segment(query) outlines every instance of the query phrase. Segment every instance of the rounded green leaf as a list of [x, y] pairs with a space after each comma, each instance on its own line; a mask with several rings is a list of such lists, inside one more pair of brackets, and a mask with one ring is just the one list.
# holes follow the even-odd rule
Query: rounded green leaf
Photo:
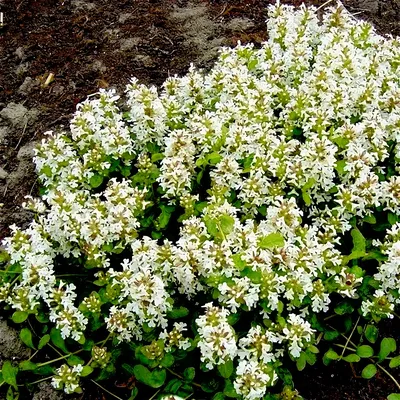
[[66, 347], [65, 342], [61, 335], [61, 333], [58, 329], [54, 328], [52, 328], [50, 333], [50, 337], [53, 344], [60, 349], [66, 353], [69, 353], [68, 349]]
[[183, 375], [186, 381], [192, 381], [194, 379], [195, 375], [195, 368], [191, 367], [189, 367], [185, 369]]
[[384, 360], [390, 353], [396, 351], [397, 345], [395, 339], [391, 338], [383, 338], [380, 345], [380, 351], [378, 355], [378, 358], [379, 362]]
[[80, 364], [84, 364], [84, 360], [78, 356], [76, 355], [71, 355], [71, 356], [67, 358], [67, 362], [69, 366], [75, 366]]
[[218, 365], [218, 370], [222, 377], [226, 379], [228, 379], [232, 374], [234, 369], [233, 362], [232, 360], [228, 360], [223, 364]]
[[357, 355], [363, 358], [368, 358], [373, 356], [374, 352], [373, 348], [371, 346], [367, 345], [362, 345], [357, 347], [356, 352]]
[[389, 367], [391, 368], [395, 368], [399, 366], [400, 366], [400, 356], [398, 356], [394, 357], [394, 358], [390, 360]]
[[343, 356], [343, 361], [344, 360], [351, 363], [355, 362], [359, 362], [361, 358], [360, 357], [359, 355], [352, 353], [354, 354], [350, 354], [344, 357]]
[[305, 351], [304, 353], [303, 351], [297, 359], [296, 362], [296, 366], [299, 371], [305, 370], [304, 369], [306, 365], [307, 359]]
[[278, 247], [283, 247], [285, 243], [284, 236], [280, 233], [272, 233], [268, 235], [264, 237], [263, 237], [259, 243], [259, 247], [262, 249], [272, 249]]
[[164, 369], [154, 369], [151, 375], [151, 382], [150, 386], [154, 388], [158, 388], [162, 386], [164, 383], [166, 379], [166, 370]]
[[47, 334], [45, 335], [41, 338], [39, 342], [38, 347], [39, 350], [43, 348], [50, 340], [50, 336], [51, 335]]
[[93, 368], [91, 366], [85, 365], [87, 366], [84, 366], [82, 370], [80, 375], [83, 377], [85, 377], [89, 375], [93, 372]]
[[339, 356], [334, 350], [330, 349], [325, 353], [325, 357], [330, 360], [335, 360], [339, 359]]
[[23, 311], [15, 311], [12, 316], [12, 321], [16, 323], [22, 323], [27, 319], [29, 314], [27, 312]]
[[387, 397], [387, 400], [400, 400], [400, 394], [393, 393], [391, 394]]
[[372, 379], [370, 378], [374, 377], [377, 372], [377, 367], [373, 364], [369, 364], [363, 369], [361, 374], [363, 378], [368, 379]]
[[32, 371], [36, 369], [37, 368], [37, 364], [32, 362], [33, 361], [26, 360], [19, 363], [19, 369], [22, 371]]
[[27, 346], [32, 349], [35, 349], [32, 339], [32, 334], [29, 328], [23, 328], [20, 333], [20, 338], [23, 343]]
[[174, 363], [175, 360], [172, 354], [168, 353], [167, 352], [161, 361], [160, 365], [167, 368], [171, 367]]
[[3, 377], [4, 381], [11, 386], [16, 390], [18, 390], [17, 385], [16, 379], [18, 371], [18, 368], [14, 367], [11, 363], [11, 362], [7, 360], [3, 364], [1, 372]]
[[173, 319], [178, 319], [186, 317], [189, 313], [189, 310], [185, 307], [181, 307], [183, 306], [175, 308], [167, 312], [167, 314], [168, 318]]
[[366, 329], [365, 330], [365, 334], [364, 334], [367, 340], [371, 343], [375, 343], [378, 337], [379, 332], [377, 328], [373, 325], [367, 325]]
[[100, 175], [96, 174], [91, 177], [89, 183], [90, 181], [90, 186], [93, 188], [98, 188], [103, 182], [103, 177]]

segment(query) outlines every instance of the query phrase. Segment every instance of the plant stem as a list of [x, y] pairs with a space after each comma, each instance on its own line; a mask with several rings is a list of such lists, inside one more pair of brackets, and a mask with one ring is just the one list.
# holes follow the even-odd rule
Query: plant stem
[[30, 361], [39, 351], [40, 350], [36, 350], [29, 358], [27, 361]]
[[339, 316], [337, 314], [333, 314], [329, 316], [325, 318], [324, 317], [324, 321], [326, 321], [333, 318]]
[[152, 395], [150, 399], [149, 397], [149, 400], [153, 400], [158, 393], [159, 393], [161, 389], [160, 389]]
[[353, 335], [356, 328], [359, 322], [360, 318], [360, 316], [359, 316], [351, 332], [349, 337], [348, 337], [345, 345], [343, 349], [340, 357], [342, 358], [351, 339], [352, 335]]
[[344, 349], [347, 349], [352, 351], [356, 351], [356, 349], [352, 348], [347, 346], [347, 347], [343, 345], [335, 343], [334, 344], [334, 345]]
[[77, 354], [83, 351], [83, 349], [80, 349], [72, 353], [67, 354], [55, 359], [51, 360], [48, 361], [43, 363], [37, 364], [38, 368], [39, 367], [53, 363], [69, 357], [72, 355], [73, 355]]
[[399, 389], [400, 389], [400, 385], [396, 379], [383, 367], [378, 363], [375, 363], [378, 367], [390, 377]]
[[57, 348], [52, 345], [53, 344], [48, 343], [49, 347], [51, 348], [61, 356], [63, 356], [63, 355]]
[[109, 391], [101, 385], [92, 379], [91, 378], [91, 382], [92, 382], [102, 389], [104, 391], [115, 398], [119, 400], [124, 400], [121, 398]]
[[[47, 380], [52, 378], [53, 376], [54, 375], [50, 376], [49, 376], [38, 380], [30, 383], [31, 385], [39, 383]], [[25, 385], [20, 385], [23, 386]]]
[[[185, 379], [180, 375], [172, 370], [168, 368], [165, 369], [173, 375], [183, 380]], [[192, 382], [190, 383], [197, 387], [201, 388], [201, 385], [195, 382]]]

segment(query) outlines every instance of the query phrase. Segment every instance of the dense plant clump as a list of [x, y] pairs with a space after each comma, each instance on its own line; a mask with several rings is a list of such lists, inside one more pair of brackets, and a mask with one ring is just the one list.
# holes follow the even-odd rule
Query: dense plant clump
[[[80, 391], [80, 378], [89, 374], [95, 384], [117, 373], [129, 382], [130, 398], [172, 395], [197, 398], [284, 399], [301, 398], [293, 389], [289, 370], [294, 361], [300, 370], [316, 361], [320, 340], [346, 338], [341, 355], [329, 348], [323, 361], [343, 359], [350, 362], [371, 359], [362, 375], [369, 378], [396, 347], [394, 339], [384, 337], [377, 357], [371, 345], [377, 341], [377, 322], [382, 318], [393, 318], [400, 301], [400, 40], [380, 37], [368, 23], [355, 21], [343, 8], [328, 9], [320, 22], [314, 8], [294, 8], [277, 4], [269, 9], [268, 40], [259, 50], [249, 45], [224, 50], [208, 75], [191, 68], [187, 76], [167, 78], [160, 93], [131, 79], [124, 103], [114, 91], [105, 91], [79, 105], [68, 133], [51, 133], [36, 152], [35, 163], [43, 188], [41, 199], [28, 199], [26, 206], [36, 212], [36, 219], [25, 231], [12, 226], [12, 236], [6, 239], [0, 298], [13, 313], [13, 322], [34, 324], [41, 339], [37, 346], [28, 326], [21, 337], [31, 348], [61, 352], [56, 360], [37, 363], [40, 354], [18, 366], [22, 380], [29, 370], [52, 378], [53, 386], [69, 393]], [[8, 363], [3, 372], [3, 381], [15, 387], [17, 368]], [[395, 368], [400, 362], [395, 356], [390, 366]]]

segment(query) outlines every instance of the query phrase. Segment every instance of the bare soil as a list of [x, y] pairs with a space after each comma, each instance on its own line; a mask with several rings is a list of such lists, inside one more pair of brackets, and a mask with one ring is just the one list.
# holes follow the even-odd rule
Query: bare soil
[[[8, 235], [10, 223], [25, 226], [33, 216], [20, 206], [26, 194], [37, 195], [38, 185], [32, 162], [33, 148], [43, 137], [43, 133], [49, 130], [66, 129], [77, 104], [101, 88], [113, 87], [122, 92], [129, 79], [134, 76], [144, 83], [159, 86], [170, 75], [186, 73], [191, 62], [204, 69], [210, 68], [215, 60], [220, 46], [234, 46], [239, 39], [242, 43], [252, 42], [259, 46], [266, 38], [266, 9], [272, 0], [10, 0], [0, 0], [0, 10], [4, 15], [4, 25], [0, 27], [0, 204], [0, 239]], [[351, 368], [341, 364], [327, 368], [319, 364], [295, 376], [296, 385], [306, 400], [381, 400], [395, 390], [394, 384], [382, 375], [368, 382], [355, 377]], [[400, 36], [400, 0], [348, 0], [342, 2], [355, 16], [371, 21], [380, 33]], [[0, 363], [3, 359], [24, 356], [22, 348], [15, 345], [16, 340], [1, 340], [16, 334], [1, 321], [0, 327]], [[61, 394], [53, 395], [48, 385], [43, 384], [35, 399], [62, 398]], [[107, 399], [95, 388], [87, 387], [83, 399]], [[400, 331], [388, 322], [385, 329], [394, 336]], [[322, 5], [326, 0], [307, 0], [306, 5]], [[283, 1], [283, 3], [300, 5], [301, 0]]]

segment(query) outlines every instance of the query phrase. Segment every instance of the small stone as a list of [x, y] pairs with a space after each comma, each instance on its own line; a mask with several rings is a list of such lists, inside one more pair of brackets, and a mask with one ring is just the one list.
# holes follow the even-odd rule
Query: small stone
[[27, 62], [23, 63], [22, 63], [15, 69], [15, 73], [17, 76], [21, 76], [23, 75], [28, 71], [29, 67], [29, 63]]
[[107, 68], [103, 63], [101, 60], [95, 60], [92, 65], [92, 70], [98, 72], [102, 73], [106, 72]]
[[226, 24], [227, 28], [232, 31], [244, 31], [254, 26], [254, 22], [247, 18], [235, 18], [231, 20]]
[[18, 161], [23, 159], [28, 160], [32, 160], [32, 159], [34, 156], [34, 150], [37, 146], [38, 143], [33, 141], [28, 143], [19, 149], [17, 156]]
[[26, 124], [30, 125], [34, 123], [39, 115], [39, 111], [35, 109], [28, 110], [23, 104], [15, 103], [11, 102], [4, 108], [0, 112], [0, 116], [4, 119], [10, 122], [14, 127], [18, 127], [23, 128]]
[[25, 95], [30, 93], [33, 88], [38, 85], [38, 82], [30, 77], [26, 77], [24, 81], [20, 87], [19, 86], [18, 92]]
[[155, 65], [155, 63], [151, 56], [145, 55], [138, 55], [134, 57], [134, 60], [141, 63], [144, 67], [149, 68], [154, 67]]
[[135, 47], [139, 44], [141, 39], [137, 37], [131, 37], [133, 38], [129, 38], [121, 40], [120, 44], [120, 48], [122, 51], [126, 51], [130, 50]]
[[96, 4], [87, 1], [81, 0], [72, 0], [71, 4], [77, 11], [79, 10], [83, 10], [87, 11], [92, 10], [96, 8]]
[[0, 180], [5, 180], [7, 178], [8, 174], [4, 169], [0, 167]]
[[0, 144], [4, 144], [4, 143], [9, 135], [10, 131], [8, 127], [6, 126], [0, 126]]
[[25, 52], [23, 47], [21, 46], [22, 47], [18, 47], [15, 51], [15, 53], [19, 59], [23, 60], [25, 56]]
[[128, 20], [132, 18], [134, 14], [132, 13], [123, 13], [119, 15], [119, 17], [118, 22], [122, 24], [126, 22]]

